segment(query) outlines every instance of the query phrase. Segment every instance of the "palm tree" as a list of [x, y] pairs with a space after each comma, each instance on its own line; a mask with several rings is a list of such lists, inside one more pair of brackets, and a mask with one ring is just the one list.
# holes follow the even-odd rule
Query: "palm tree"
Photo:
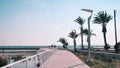
[[63, 44], [63, 48], [67, 48], [68, 43], [66, 39], [64, 38], [59, 38], [58, 42], [59, 42]]
[[83, 42], [83, 32], [82, 34], [83, 29], [83, 25], [85, 21], [83, 18], [79, 17], [74, 21], [76, 22], [80, 25], [81, 35], [81, 41], [82, 49], [84, 49]]
[[106, 35], [107, 30], [106, 26], [108, 22], [109, 24], [109, 22], [112, 18], [112, 16], [106, 13], [108, 12], [105, 11], [101, 11], [97, 13], [94, 18], [93, 22], [97, 24], [101, 24], [102, 25], [102, 29], [104, 40], [105, 47], [104, 45], [105, 50], [107, 50], [111, 47], [107, 44]]
[[79, 34], [76, 33], [76, 30], [73, 31], [69, 33], [69, 37], [73, 39], [74, 47], [74, 51], [77, 52], [76, 43], [76, 38], [77, 38]]

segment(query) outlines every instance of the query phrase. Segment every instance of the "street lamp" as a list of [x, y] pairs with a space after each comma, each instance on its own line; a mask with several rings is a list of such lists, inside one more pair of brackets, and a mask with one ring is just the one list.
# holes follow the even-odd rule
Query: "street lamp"
[[92, 16], [93, 10], [89, 9], [80, 9], [83, 11], [91, 13], [91, 14], [88, 18], [88, 58], [87, 62], [92, 62], [91, 55], [91, 45], [90, 34], [91, 36], [90, 29], [90, 21]]
[[114, 23], [115, 35], [115, 41], [116, 43], [114, 49], [115, 47], [116, 53], [118, 53], [118, 49], [117, 40], [117, 33], [116, 20], [116, 10], [114, 10]]

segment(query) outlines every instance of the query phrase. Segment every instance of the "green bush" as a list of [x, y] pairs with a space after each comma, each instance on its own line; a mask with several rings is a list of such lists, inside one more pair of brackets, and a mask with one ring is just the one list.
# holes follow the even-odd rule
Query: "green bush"
[[100, 58], [98, 56], [94, 56], [94, 59], [98, 60]]
[[5, 58], [1, 58], [0, 56], [0, 67], [1, 67], [5, 65], [7, 65], [7, 60]]
[[22, 59], [24, 58], [20, 55], [16, 55], [18, 56], [14, 56], [13, 55], [12, 60], [17, 61]]
[[118, 43], [114, 45], [114, 48], [116, 52], [117, 54], [119, 50], [120, 52], [120, 42], [118, 42]]

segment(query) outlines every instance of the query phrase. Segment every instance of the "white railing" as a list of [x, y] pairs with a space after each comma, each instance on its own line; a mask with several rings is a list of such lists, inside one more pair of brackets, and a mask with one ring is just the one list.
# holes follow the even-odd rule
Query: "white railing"
[[[55, 53], [54, 49], [51, 49], [47, 50], [32, 56], [26, 58], [15, 62], [2, 67], [0, 68], [17, 68], [17, 67], [14, 66], [20, 63], [24, 63], [25, 64], [21, 64], [25, 66], [22, 66], [22, 68], [39, 68], [41, 64], [43, 64], [49, 56], [53, 54], [54, 51]], [[35, 64], [33, 66], [35, 67], [29, 67], [30, 63], [29, 65], [30, 60], [32, 60], [32, 58], [34, 62], [31, 64]], [[21, 67], [18, 67], [18, 68], [19, 68]], [[20, 65], [20, 66], [21, 66], [21, 65]]]

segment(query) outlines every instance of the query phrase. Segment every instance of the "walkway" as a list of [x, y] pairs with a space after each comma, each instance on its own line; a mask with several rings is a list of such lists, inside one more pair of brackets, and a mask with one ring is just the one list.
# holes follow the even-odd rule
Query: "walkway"
[[91, 68], [88, 66], [73, 54], [70, 52], [66, 50], [57, 50], [57, 52], [50, 57], [41, 67], [42, 68]]

